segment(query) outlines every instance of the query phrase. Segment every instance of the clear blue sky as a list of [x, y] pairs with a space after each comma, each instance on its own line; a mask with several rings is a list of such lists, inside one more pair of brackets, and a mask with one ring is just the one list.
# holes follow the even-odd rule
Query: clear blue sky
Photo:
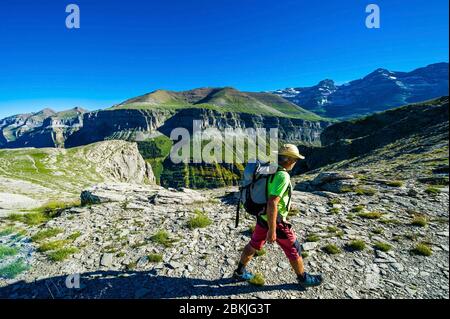
[[[2, 0], [0, 4], [0, 118], [8, 115], [50, 107], [57, 110], [77, 106], [93, 109], [106, 107], [124, 100], [159, 88], [177, 90], [206, 86], [232, 86], [241, 90], [258, 91], [288, 87], [313, 85], [325, 78], [331, 78], [340, 83], [363, 76], [379, 67], [405, 71], [436, 62], [448, 61], [448, 0], [331, 0], [325, 1], [289, 0], [266, 1], [262, 0], [132, 0], [122, 1], [100, 0], [35, 1], [27, 0]], [[81, 29], [71, 31], [65, 27], [65, 6], [70, 3], [78, 4], [81, 11]], [[381, 9], [381, 29], [366, 29], [365, 24], [365, 6], [370, 3], [377, 3]]]

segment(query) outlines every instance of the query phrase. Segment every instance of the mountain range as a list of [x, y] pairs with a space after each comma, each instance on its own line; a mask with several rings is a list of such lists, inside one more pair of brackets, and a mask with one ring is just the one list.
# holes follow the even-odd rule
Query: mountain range
[[444, 62], [430, 65], [407, 72], [392, 71], [380, 68], [360, 79], [354, 80], [338, 86], [332, 79], [326, 79], [311, 87], [301, 87], [281, 89], [271, 92], [321, 116], [333, 118], [346, 118], [357, 117], [403, 105], [427, 100], [448, 95], [449, 89], [449, 64]]
[[137, 140], [161, 132], [167, 136], [174, 127], [192, 128], [193, 120], [201, 120], [204, 128], [211, 127], [222, 129], [226, 127], [235, 128], [279, 128], [281, 138], [308, 143], [318, 143], [321, 130], [331, 122], [279, 96], [268, 93], [241, 92], [235, 89], [227, 88], [203, 88], [180, 92], [159, 90], [127, 100], [104, 110], [88, 112], [80, 107], [57, 113], [50, 109], [45, 109], [36, 113], [20, 114], [0, 120], [0, 148], [41, 147], [73, 147], [110, 139]]
[[320, 135], [325, 128], [338, 120], [365, 115], [402, 105], [448, 95], [448, 63], [437, 63], [409, 72], [394, 72], [384, 69], [378, 69], [363, 78], [341, 85], [336, 85], [334, 81], [327, 79], [312, 87], [283, 89], [272, 92], [243, 92], [231, 87], [215, 88], [201, 88], [180, 92], [165, 90], [158, 90], [130, 99], [106, 109], [89, 112], [79, 107], [60, 112], [56, 112], [47, 108], [35, 113], [19, 114], [0, 120], [0, 148], [43, 147], [73, 147], [111, 139], [140, 140], [162, 133], [168, 136], [174, 127], [183, 127], [191, 130], [193, 120], [201, 120], [203, 128], [214, 127], [219, 129], [230, 128], [279, 128], [279, 136], [282, 140], [311, 145], [320, 145]]

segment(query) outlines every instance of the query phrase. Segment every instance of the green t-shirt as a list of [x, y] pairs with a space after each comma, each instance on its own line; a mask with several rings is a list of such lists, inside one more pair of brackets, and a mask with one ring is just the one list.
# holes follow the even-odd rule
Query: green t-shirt
[[[291, 189], [290, 176], [285, 170], [281, 170], [276, 172], [272, 180], [269, 179], [268, 188], [268, 198], [272, 196], [277, 196], [281, 198], [277, 206], [278, 210], [278, 214], [284, 219], [287, 217], [289, 208], [287, 206], [289, 202], [289, 187]], [[266, 221], [267, 221], [267, 214], [264, 214], [260, 217]]]

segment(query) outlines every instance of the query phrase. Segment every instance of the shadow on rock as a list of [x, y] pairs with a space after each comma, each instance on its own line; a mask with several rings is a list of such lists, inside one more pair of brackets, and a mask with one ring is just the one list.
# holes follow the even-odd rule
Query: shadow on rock
[[11, 299], [33, 298], [42, 299], [72, 299], [135, 298], [139, 299], [143, 298], [156, 299], [166, 298], [217, 297], [225, 297], [233, 295], [257, 293], [284, 290], [299, 290], [299, 286], [295, 284], [284, 284], [260, 287], [237, 281], [231, 278], [225, 278], [214, 280], [210, 280], [161, 276], [157, 276], [154, 271], [136, 272], [104, 271], [79, 274], [79, 276], [60, 276], [47, 278], [28, 283], [22, 281], [0, 288], [0, 298]]

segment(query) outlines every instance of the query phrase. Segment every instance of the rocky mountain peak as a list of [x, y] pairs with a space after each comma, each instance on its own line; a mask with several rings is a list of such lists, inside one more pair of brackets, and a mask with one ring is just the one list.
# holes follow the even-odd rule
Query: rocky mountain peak
[[323, 116], [342, 119], [366, 115], [399, 106], [449, 95], [449, 64], [445, 62], [430, 65], [408, 72], [396, 72], [380, 67], [364, 77], [349, 82], [343, 85], [336, 86], [327, 80], [321, 81], [318, 85], [292, 90], [277, 90], [272, 93], [282, 96], [294, 103]]

